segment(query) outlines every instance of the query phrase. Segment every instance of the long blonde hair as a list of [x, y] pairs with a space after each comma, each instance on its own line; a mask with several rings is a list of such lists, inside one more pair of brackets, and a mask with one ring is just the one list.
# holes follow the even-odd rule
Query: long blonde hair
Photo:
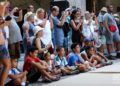
[[38, 17], [38, 13], [44, 11], [44, 12], [46, 11], [42, 8], [38, 8], [36, 12], [36, 16]]

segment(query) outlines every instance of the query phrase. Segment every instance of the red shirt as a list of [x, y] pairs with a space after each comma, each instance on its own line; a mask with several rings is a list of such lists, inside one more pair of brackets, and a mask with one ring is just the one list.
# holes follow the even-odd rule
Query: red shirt
[[37, 58], [33, 58], [29, 56], [28, 56], [25, 61], [23, 69], [23, 71], [27, 70], [25, 71], [30, 71], [31, 67], [32, 67], [31, 64], [33, 61], [36, 62], [40, 62], [40, 59], [36, 57]]

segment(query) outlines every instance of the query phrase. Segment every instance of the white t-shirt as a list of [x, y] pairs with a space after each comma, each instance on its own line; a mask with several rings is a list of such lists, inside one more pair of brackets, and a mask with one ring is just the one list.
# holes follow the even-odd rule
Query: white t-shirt
[[[8, 75], [12, 74], [13, 75], [20, 74], [20, 71], [18, 69], [14, 68], [13, 68], [10, 70], [9, 71]], [[12, 80], [12, 79], [8, 77], [6, 81], [6, 83], [7, 83]], [[25, 86], [26, 85], [24, 81], [21, 83], [21, 86]]]
[[[20, 71], [17, 70], [19, 69], [13, 68], [11, 70], [10, 68], [8, 75], [12, 75], [11, 74], [13, 75], [20, 74]], [[12, 80], [12, 79], [8, 77], [6, 81], [6, 83], [7, 83]]]
[[93, 19], [89, 25], [89, 20], [84, 20], [83, 23], [83, 28], [82, 32], [85, 37], [88, 38], [92, 38], [94, 36], [92, 36], [94, 33], [95, 25], [95, 21], [94, 23]]

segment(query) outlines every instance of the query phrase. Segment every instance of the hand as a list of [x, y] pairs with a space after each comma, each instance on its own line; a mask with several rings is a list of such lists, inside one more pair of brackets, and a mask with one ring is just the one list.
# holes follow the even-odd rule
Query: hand
[[13, 13], [17, 12], [18, 8], [19, 7], [15, 7], [14, 9], [13, 7], [12, 13]]
[[65, 15], [68, 16], [69, 12], [67, 11], [65, 11]]
[[62, 14], [63, 17], [66, 17], [68, 15], [67, 11], [64, 11]]
[[21, 8], [19, 11], [19, 14], [21, 14], [21, 16], [23, 12]]
[[49, 44], [46, 46], [47, 48], [48, 49], [53, 45]]
[[0, 2], [0, 5], [4, 6], [5, 7], [6, 7], [10, 4], [7, 0], [7, 2]]
[[7, 6], [9, 5], [9, 2], [0, 2], [0, 16], [2, 16], [3, 17]]
[[109, 36], [111, 37], [112, 36], [112, 32], [111, 31], [107, 31]]

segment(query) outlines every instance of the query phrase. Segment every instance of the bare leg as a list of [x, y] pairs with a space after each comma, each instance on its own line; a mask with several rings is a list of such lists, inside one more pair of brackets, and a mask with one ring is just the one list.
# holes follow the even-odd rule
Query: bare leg
[[99, 49], [99, 50], [103, 55], [104, 53], [105, 45], [103, 43]]
[[86, 69], [85, 65], [79, 65], [78, 68], [79, 71], [82, 72], [86, 71]]
[[120, 51], [120, 42], [119, 42], [117, 43], [116, 44], [116, 51]]
[[0, 82], [0, 86], [4, 86], [5, 82], [6, 78], [7, 79], [9, 68], [10, 70], [10, 59], [5, 58], [7, 59], [2, 59], [1, 61], [3, 65], [4, 68], [3, 69], [1, 73]]
[[71, 74], [71, 71], [66, 68], [62, 68], [61, 71], [66, 74]]
[[112, 53], [113, 49], [113, 48], [112, 44], [107, 44], [107, 47], [109, 55]]

